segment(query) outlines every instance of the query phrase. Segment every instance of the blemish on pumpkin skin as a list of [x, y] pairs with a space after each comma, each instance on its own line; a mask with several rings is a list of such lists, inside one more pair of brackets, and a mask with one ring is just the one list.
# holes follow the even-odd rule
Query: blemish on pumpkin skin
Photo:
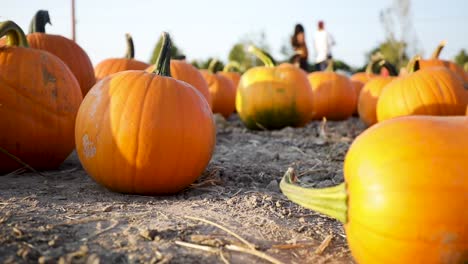
[[87, 158], [92, 158], [95, 156], [96, 152], [96, 147], [95, 147], [93, 142], [90, 141], [88, 136], [89, 135], [85, 134], [82, 139], [83, 148], [84, 156]]

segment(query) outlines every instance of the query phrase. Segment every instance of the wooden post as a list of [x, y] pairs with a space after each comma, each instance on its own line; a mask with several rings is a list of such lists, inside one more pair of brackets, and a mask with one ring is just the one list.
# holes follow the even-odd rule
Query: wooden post
[[72, 15], [71, 13], [72, 17], [72, 40], [75, 41], [76, 41], [76, 33], [75, 28], [76, 24], [75, 15], [75, 0], [71, 0], [71, 9]]

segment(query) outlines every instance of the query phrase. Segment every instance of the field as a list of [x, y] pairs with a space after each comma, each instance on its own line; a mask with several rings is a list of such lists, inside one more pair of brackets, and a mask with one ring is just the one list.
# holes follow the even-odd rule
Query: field
[[[276, 131], [247, 131], [235, 114], [227, 121], [216, 115], [217, 131], [217, 143], [215, 153], [208, 167], [196, 183], [177, 195], [158, 197], [127, 195], [111, 192], [96, 184], [83, 170], [75, 153], [71, 154], [58, 170], [40, 173], [18, 172], [0, 177], [0, 263], [30, 262], [35, 263], [136, 263], [223, 263], [269, 263], [246, 252], [235, 251], [236, 246], [247, 247], [232, 235], [203, 220], [208, 220], [223, 226], [256, 246], [257, 252], [262, 252], [284, 263], [353, 263], [341, 223], [291, 203], [279, 192], [278, 183], [288, 167], [295, 167], [303, 185], [319, 187], [331, 186], [343, 181], [342, 167], [345, 154], [352, 141], [365, 127], [356, 117], [340, 122], [312, 122], [303, 128], [286, 128]], [[200, 248], [191, 248], [177, 241], [203, 246]]]

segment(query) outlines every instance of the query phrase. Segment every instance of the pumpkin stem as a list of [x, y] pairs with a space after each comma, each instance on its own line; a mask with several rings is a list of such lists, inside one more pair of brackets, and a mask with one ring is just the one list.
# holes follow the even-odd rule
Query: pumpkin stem
[[125, 58], [129, 59], [133, 59], [134, 57], [134, 45], [132, 37], [129, 33], [126, 33], [126, 37], [127, 49], [126, 53]]
[[257, 57], [264, 63], [266, 67], [273, 67], [276, 65], [276, 61], [274, 60], [272, 56], [265, 51], [253, 45], [250, 45], [248, 48], [248, 52], [250, 52], [254, 54]]
[[169, 35], [167, 32], [163, 32], [161, 38], [162, 36], [162, 42], [161, 49], [155, 64], [155, 68], [152, 73], [154, 73], [161, 76], [171, 77], [170, 70], [170, 60], [171, 40]]
[[216, 67], [219, 62], [217, 59], [212, 59], [209, 64], [208, 67], [208, 71], [211, 73], [215, 73]]
[[52, 25], [51, 21], [50, 20], [49, 12], [46, 10], [38, 10], [32, 19], [29, 26], [29, 33], [46, 33], [45, 28], [46, 24], [48, 24]]
[[392, 64], [385, 60], [381, 60], [378, 65], [380, 66], [378, 67], [383, 67], [387, 69], [391, 77], [392, 76], [398, 76], [397, 70], [396, 69]]
[[431, 59], [438, 59], [440, 55], [441, 52], [447, 43], [447, 41], [443, 40], [445, 41], [441, 41], [440, 43], [437, 47], [432, 54]]
[[327, 62], [327, 66], [325, 70], [323, 71], [328, 72], [334, 72], [334, 64], [333, 59], [328, 59]]
[[8, 46], [12, 46], [29, 47], [26, 37], [23, 31], [15, 22], [11, 21], [6, 21], [1, 23], [0, 24], [0, 38], [4, 36], [6, 36], [6, 45]]
[[347, 223], [347, 196], [345, 183], [336, 186], [318, 189], [312, 188], [305, 188], [293, 183], [296, 179], [295, 173], [293, 168], [288, 168], [280, 184], [280, 188], [284, 195], [285, 195], [292, 201], [309, 209], [319, 212], [336, 219], [343, 223]]
[[236, 61], [230, 61], [228, 64], [227, 63], [223, 69], [223, 72], [228, 72], [232, 69], [235, 69], [239, 71], [240, 69], [240, 64]]
[[371, 56], [369, 63], [367, 65], [365, 70], [366, 74], [370, 75], [373, 74], [373, 69], [374, 65], [378, 63], [382, 60], [384, 59], [384, 58], [383, 54], [379, 51], [375, 53]]
[[421, 56], [417, 55], [413, 57], [412, 58], [408, 63], [407, 68], [406, 68], [408, 73], [412, 73], [418, 71], [420, 69], [419, 60], [421, 60]]

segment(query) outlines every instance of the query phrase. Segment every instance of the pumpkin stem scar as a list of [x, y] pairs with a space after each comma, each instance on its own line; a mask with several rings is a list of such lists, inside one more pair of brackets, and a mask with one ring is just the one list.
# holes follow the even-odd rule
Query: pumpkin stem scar
[[280, 183], [280, 188], [284, 195], [285, 195], [292, 201], [309, 209], [319, 212], [336, 219], [343, 223], [347, 223], [347, 201], [348, 197], [345, 182], [336, 186], [318, 189], [312, 188], [305, 188], [293, 183], [296, 179], [294, 168], [288, 168]]
[[47, 10], [41, 10], [37, 11], [30, 23], [29, 29], [29, 33], [46, 33], [45, 28], [45, 27], [47, 23], [52, 25], [49, 14]]
[[325, 70], [325, 72], [334, 72], [334, 63], [333, 59], [328, 59], [327, 62], [327, 66]]
[[236, 61], [229, 61], [231, 62], [227, 63], [223, 69], [223, 72], [228, 72], [232, 69], [240, 70], [240, 64]]
[[126, 33], [126, 37], [127, 49], [126, 53], [125, 58], [129, 59], [133, 59], [134, 57], [134, 45], [132, 37], [129, 33]]
[[9, 46], [29, 47], [26, 37], [23, 31], [17, 24], [12, 21], [7, 21], [0, 23], [0, 38], [4, 36], [6, 36], [6, 45]]
[[447, 41], [443, 40], [445, 41], [441, 41], [439, 45], [438, 45], [434, 51], [431, 56], [431, 59], [438, 59], [440, 55], [441, 52], [447, 43]]
[[265, 51], [253, 45], [248, 46], [248, 50], [249, 52], [254, 54], [257, 57], [264, 63], [266, 67], [273, 67], [277, 64], [276, 63], [272, 56]]
[[155, 68], [152, 73], [162, 76], [171, 77], [170, 70], [170, 60], [171, 40], [169, 35], [167, 32], [163, 32], [162, 35], [162, 46], [159, 54], [155, 64]]

